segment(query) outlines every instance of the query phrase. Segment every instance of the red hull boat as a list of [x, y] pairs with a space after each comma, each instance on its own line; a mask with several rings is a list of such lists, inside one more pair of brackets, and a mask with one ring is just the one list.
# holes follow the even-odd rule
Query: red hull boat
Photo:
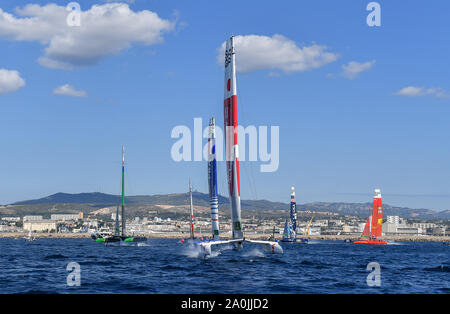
[[354, 243], [361, 244], [378, 245], [387, 244], [387, 241], [383, 240], [357, 240], [359, 241], [355, 241]]
[[381, 193], [379, 189], [375, 189], [375, 194], [374, 198], [372, 215], [368, 218], [360, 240], [353, 242], [357, 244], [380, 245], [387, 244], [387, 241], [378, 239], [382, 234], [382, 222], [383, 220], [382, 215], [382, 200]]

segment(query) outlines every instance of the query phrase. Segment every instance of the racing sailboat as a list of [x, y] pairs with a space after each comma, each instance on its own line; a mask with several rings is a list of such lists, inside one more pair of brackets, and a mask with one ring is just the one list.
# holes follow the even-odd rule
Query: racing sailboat
[[29, 231], [29, 232], [27, 236], [24, 237], [25, 240], [31, 242], [36, 240], [36, 237], [33, 236], [31, 225]]
[[195, 222], [194, 217], [193, 199], [192, 192], [192, 186], [190, 178], [189, 181], [189, 189], [190, 209], [190, 228], [189, 226], [190, 232], [190, 237], [187, 239], [181, 239], [180, 242], [183, 243], [193, 244], [197, 244], [201, 241], [203, 241], [203, 239], [201, 236], [199, 239], [195, 236], [195, 232], [194, 223]]
[[124, 147], [122, 144], [122, 183], [121, 206], [121, 228], [119, 233], [119, 210], [116, 211], [115, 231], [113, 235], [107, 236], [105, 237], [103, 242], [107, 244], [110, 243], [124, 242], [128, 243], [139, 242], [143, 242], [147, 241], [147, 237], [137, 236], [127, 236], [126, 233], [125, 205], [125, 162]]
[[[217, 175], [217, 167], [215, 145], [215, 120], [213, 116], [209, 122], [208, 150], [208, 176], [209, 196], [211, 211], [212, 240], [217, 241], [220, 239], [219, 234], [218, 207]], [[191, 239], [188, 240], [194, 241], [194, 245], [199, 243], [204, 240], [201, 237], [200, 241], [196, 241], [194, 233], [194, 218], [193, 213], [192, 190], [191, 183], [189, 182], [190, 201], [191, 219], [191, 229], [190, 227]], [[185, 242], [185, 240], [181, 240], [181, 242]]]
[[208, 150], [208, 179], [209, 193], [211, 212], [212, 238], [212, 239], [216, 241], [220, 239], [219, 234], [219, 228], [218, 201], [217, 178], [217, 167], [216, 156], [215, 137], [216, 139], [215, 130], [215, 120], [213, 116], [209, 122]]
[[225, 60], [225, 78], [224, 101], [224, 115], [225, 137], [226, 162], [227, 172], [228, 189], [231, 206], [231, 220], [232, 240], [227, 240], [211, 241], [200, 243], [205, 255], [211, 255], [211, 245], [226, 244], [233, 244], [236, 249], [241, 249], [244, 242], [260, 244], [273, 253], [282, 253], [283, 251], [280, 245], [274, 241], [247, 240], [244, 236], [241, 215], [240, 186], [239, 159], [238, 153], [239, 149], [238, 142], [237, 96], [236, 79], [236, 64], [235, 57], [234, 36], [226, 41]]
[[361, 236], [360, 240], [353, 242], [359, 244], [363, 244], [376, 245], [387, 244], [387, 241], [380, 239], [382, 232], [382, 225], [383, 217], [382, 219], [383, 214], [382, 209], [382, 200], [381, 193], [380, 189], [375, 189], [375, 193], [373, 203], [373, 207], [372, 214], [366, 222], [363, 232]]
[[282, 242], [296, 242], [296, 237], [297, 217], [296, 204], [295, 193], [295, 189], [292, 185], [291, 190], [290, 212], [290, 220], [286, 219], [283, 235]]

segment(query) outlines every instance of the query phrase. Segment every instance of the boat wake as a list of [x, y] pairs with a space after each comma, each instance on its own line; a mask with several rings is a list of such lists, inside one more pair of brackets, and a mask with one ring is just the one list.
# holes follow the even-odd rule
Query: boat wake
[[180, 253], [182, 253], [180, 254], [189, 258], [198, 258], [203, 256], [202, 251], [202, 250], [199, 246], [192, 244], [188, 244], [187, 246], [183, 247]]
[[307, 244], [309, 245], [314, 244], [321, 244], [323, 243], [319, 240], [308, 240]]
[[385, 244], [388, 245], [405, 245], [405, 243], [401, 243], [392, 241], [389, 241]]
[[261, 249], [257, 248], [254, 248], [248, 251], [243, 253], [242, 256], [245, 257], [265, 257], [265, 255], [263, 251]]

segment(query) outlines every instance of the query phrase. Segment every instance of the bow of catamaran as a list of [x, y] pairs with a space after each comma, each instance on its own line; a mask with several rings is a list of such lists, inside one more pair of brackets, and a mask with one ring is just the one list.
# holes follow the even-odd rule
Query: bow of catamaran
[[204, 254], [211, 255], [211, 246], [222, 244], [233, 244], [236, 249], [241, 249], [244, 242], [258, 244], [262, 245], [272, 253], [282, 253], [283, 251], [280, 245], [275, 241], [269, 241], [249, 240], [245, 239], [242, 226], [241, 215], [240, 186], [239, 160], [237, 102], [236, 73], [236, 66], [234, 42], [233, 36], [226, 42], [225, 59], [225, 77], [224, 100], [224, 115], [225, 137], [226, 162], [227, 172], [228, 189], [231, 207], [231, 222], [232, 240], [219, 240], [204, 242], [200, 243]]

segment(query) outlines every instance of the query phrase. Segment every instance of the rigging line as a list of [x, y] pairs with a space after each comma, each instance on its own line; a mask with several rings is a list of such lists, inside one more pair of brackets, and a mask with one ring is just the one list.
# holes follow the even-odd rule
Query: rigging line
[[[246, 163], [242, 162], [243, 167], [246, 175], [245, 177], [250, 189], [250, 193], [252, 194], [254, 200], [258, 199], [257, 198], [256, 188], [253, 173], [252, 161], [249, 161], [250, 166], [250, 170], [247, 169]], [[238, 94], [238, 99], [240, 104], [239, 109], [240, 107], [241, 111], [242, 116], [241, 121], [246, 121], [246, 107], [243, 100], [242, 95], [242, 90], [241, 88]], [[246, 149], [245, 145], [242, 149]], [[250, 176], [249, 174], [250, 171]]]

